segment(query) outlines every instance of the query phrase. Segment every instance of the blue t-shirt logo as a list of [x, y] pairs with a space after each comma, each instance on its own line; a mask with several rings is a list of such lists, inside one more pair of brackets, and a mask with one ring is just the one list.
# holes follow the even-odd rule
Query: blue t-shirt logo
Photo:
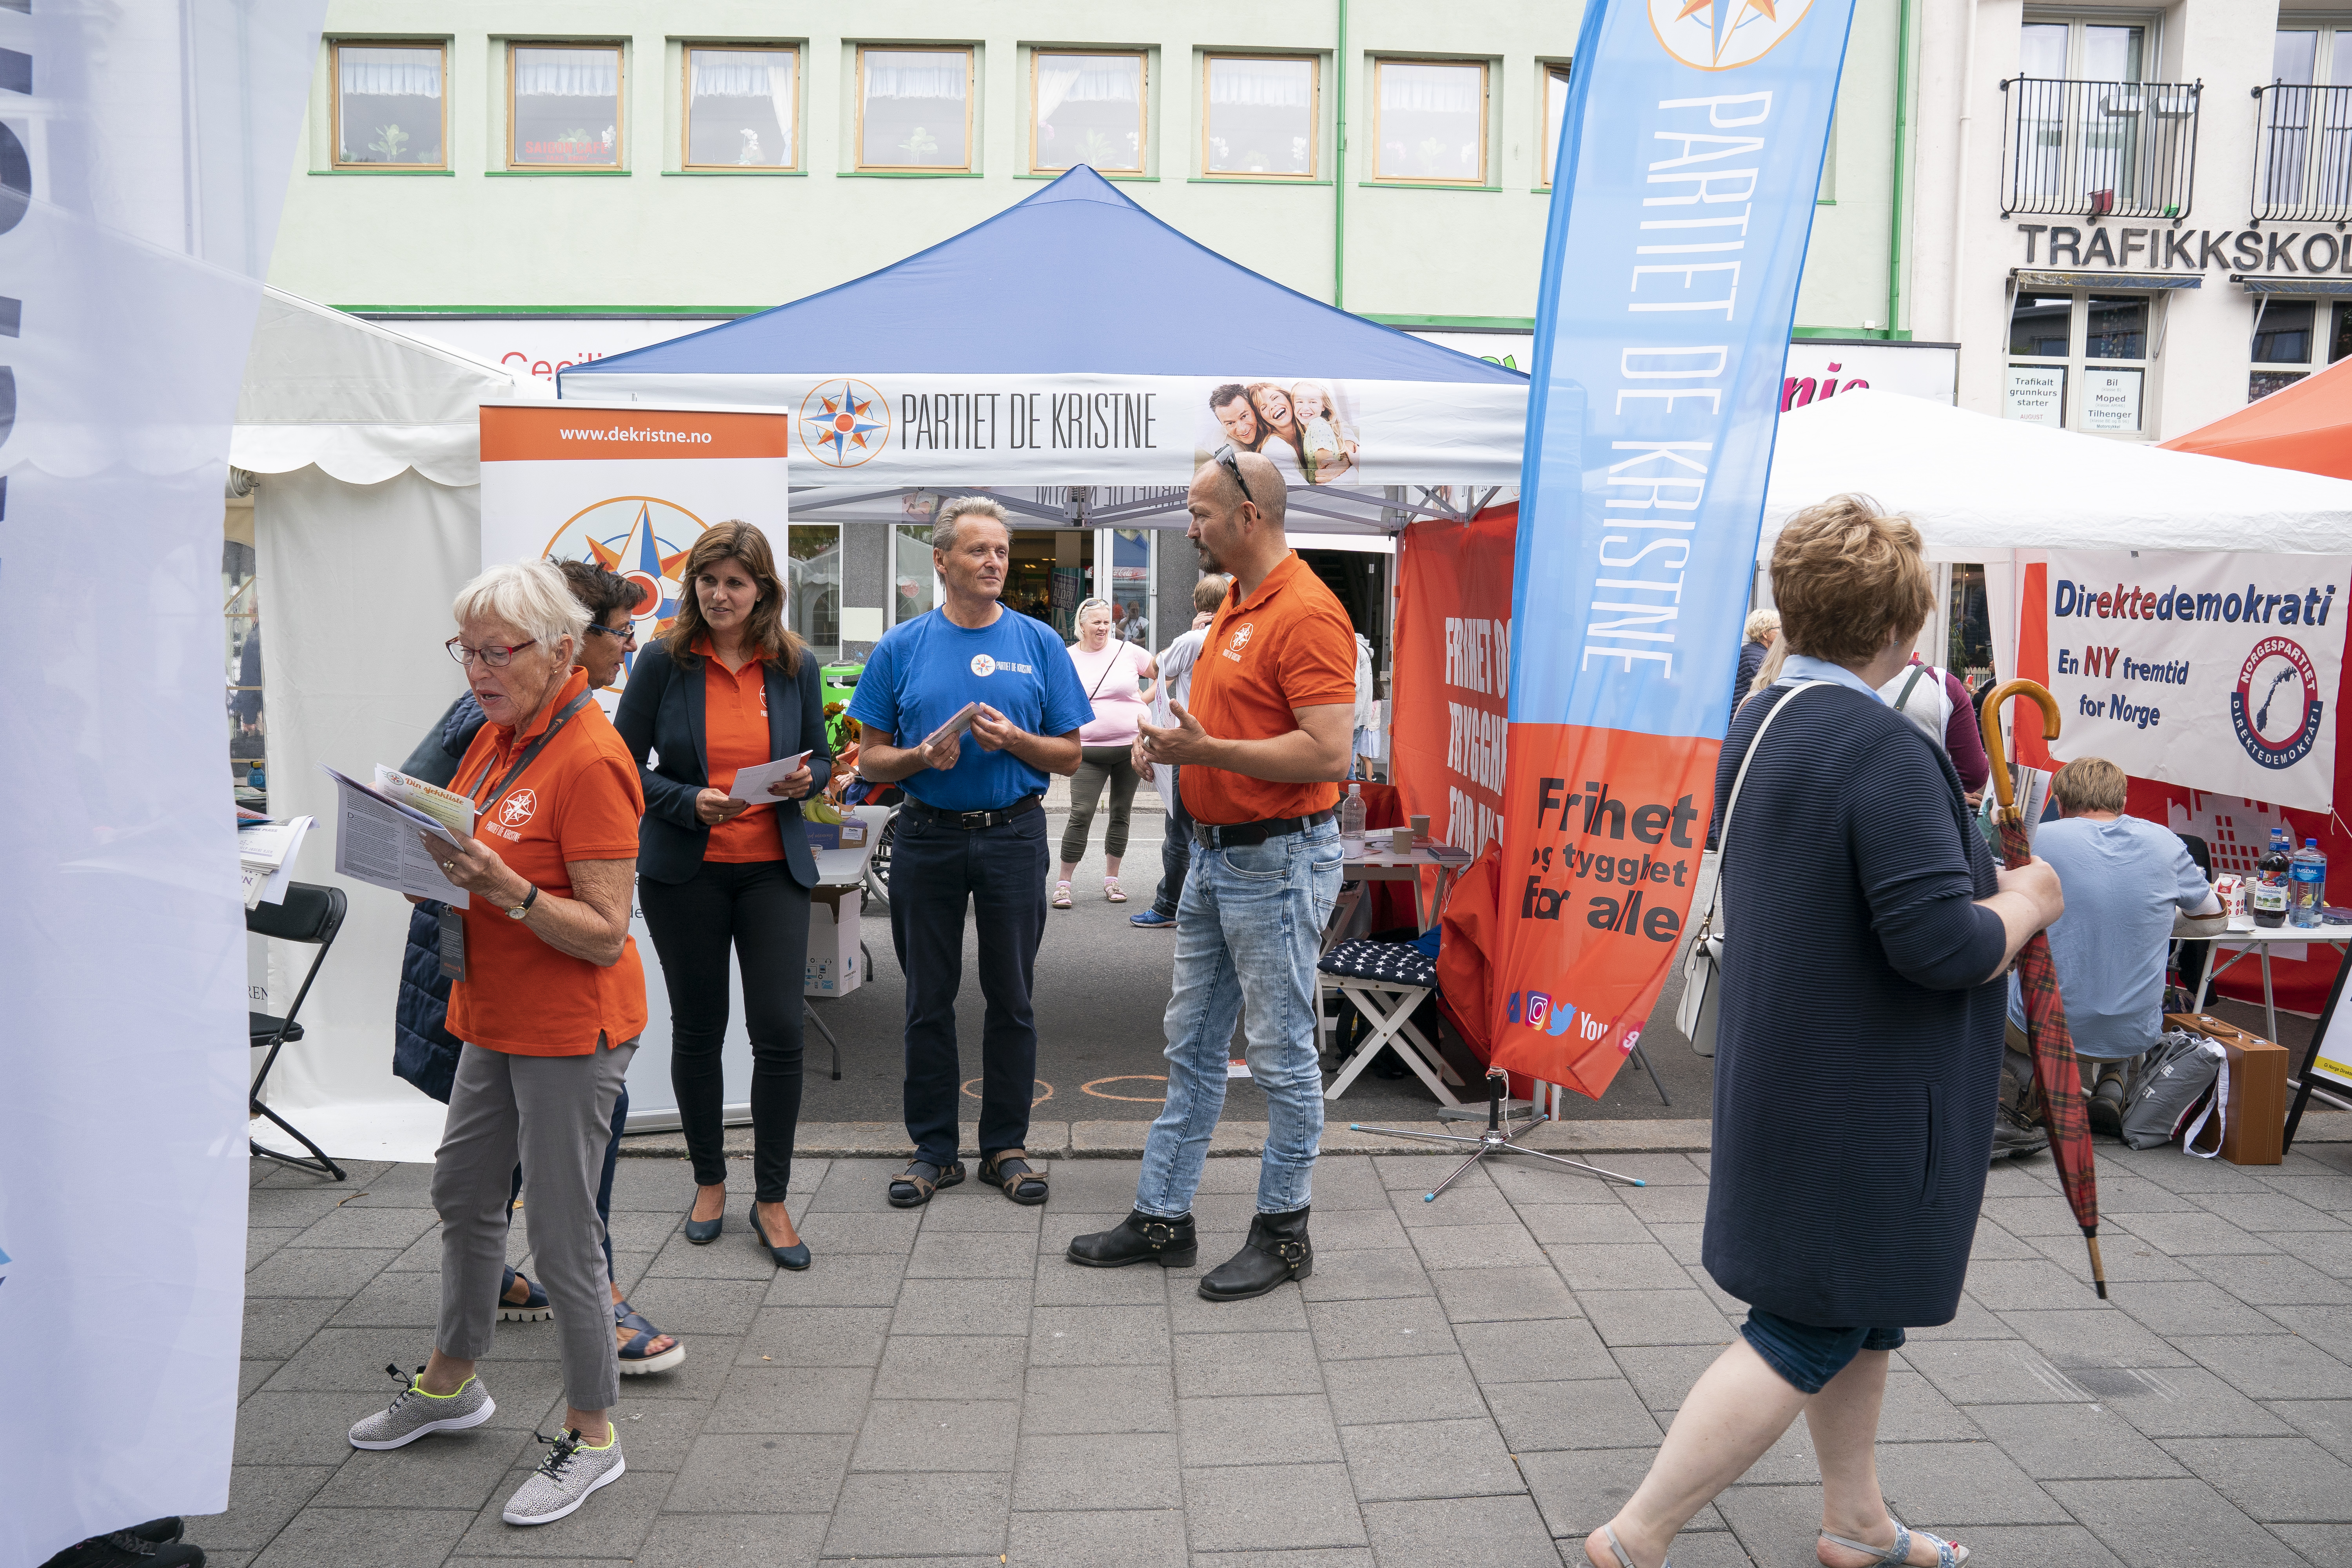
[[[1080, 729], [1094, 714], [1066, 648], [1051, 627], [1027, 616], [1001, 609], [995, 620], [983, 628], [961, 628], [936, 609], [891, 629], [870, 655], [849, 710], [849, 716], [908, 746], [916, 745], [972, 701], [987, 704], [1025, 731], [1056, 737]], [[902, 784], [913, 797], [943, 811], [998, 810], [1046, 787], [1047, 774], [1007, 752], [989, 752], [967, 735], [952, 770], [923, 769]]]

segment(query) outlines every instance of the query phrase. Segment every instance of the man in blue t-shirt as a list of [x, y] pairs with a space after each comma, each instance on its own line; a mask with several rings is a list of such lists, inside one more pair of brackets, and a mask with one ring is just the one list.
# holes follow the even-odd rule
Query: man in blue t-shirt
[[904, 1118], [917, 1153], [888, 1187], [892, 1205], [915, 1208], [966, 1174], [957, 1157], [961, 1074], [954, 1011], [961, 979], [966, 904], [976, 907], [985, 1011], [979, 1147], [982, 1177], [1024, 1205], [1045, 1203], [1048, 1186], [1023, 1152], [1033, 1103], [1036, 1040], [1031, 999], [1034, 959], [1045, 926], [1048, 849], [1042, 796], [1051, 773], [1072, 774], [1080, 763], [1079, 729], [1094, 715], [1061, 640], [1047, 624], [1006, 610], [999, 602], [1009, 563], [1010, 531], [1003, 507], [982, 497], [950, 500], [935, 520], [931, 542], [945, 603], [888, 632], [867, 659], [848, 713], [862, 727], [859, 774], [871, 782], [901, 782], [908, 796], [895, 824], [889, 900], [893, 942], [906, 984]]

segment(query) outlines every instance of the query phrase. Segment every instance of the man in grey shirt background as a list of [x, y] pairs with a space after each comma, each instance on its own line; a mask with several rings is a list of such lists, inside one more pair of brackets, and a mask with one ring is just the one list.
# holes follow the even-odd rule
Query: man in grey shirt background
[[[1140, 740], [1137, 742], [1134, 759], [1138, 773], [1155, 786], [1167, 806], [1162, 851], [1163, 874], [1150, 907], [1129, 917], [1131, 925], [1144, 929], [1172, 930], [1190, 860], [1191, 826], [1178, 790], [1178, 767], [1153, 763], [1144, 757]], [[1231, 585], [1231, 576], [1213, 573], [1202, 575], [1192, 591], [1195, 610], [1192, 629], [1179, 636], [1157, 658], [1160, 679], [1154, 703], [1154, 722], [1164, 728], [1176, 724], [1168, 704], [1189, 701], [1192, 672], [1208, 626]]]

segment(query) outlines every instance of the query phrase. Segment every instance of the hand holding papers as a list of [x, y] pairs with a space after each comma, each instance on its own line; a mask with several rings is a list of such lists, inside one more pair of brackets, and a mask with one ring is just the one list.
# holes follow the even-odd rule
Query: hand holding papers
[[463, 832], [470, 837], [472, 812], [465, 798], [387, 771], [402, 793], [415, 797], [418, 791], [431, 790], [446, 800], [431, 800], [440, 816], [384, 791], [358, 782], [321, 763], [320, 767], [338, 784], [336, 873], [405, 894], [441, 900], [458, 908], [469, 908], [469, 894], [450, 881], [437, 859], [426, 850], [425, 839], [436, 838], [455, 849], [464, 845], [450, 823], [459, 820], [450, 800], [463, 810]]
[[782, 797], [772, 793], [770, 787], [802, 770], [810, 752], [803, 752], [786, 758], [737, 770], [727, 798], [756, 805], [768, 805]]

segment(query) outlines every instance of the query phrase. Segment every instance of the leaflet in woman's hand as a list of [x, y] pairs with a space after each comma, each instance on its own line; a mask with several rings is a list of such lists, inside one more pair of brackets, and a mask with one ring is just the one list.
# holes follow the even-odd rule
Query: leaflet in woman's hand
[[799, 771], [811, 753], [805, 752], [765, 763], [737, 769], [728, 798], [759, 804], [773, 804], [777, 797], [770, 794], [768, 787]]
[[474, 805], [467, 796], [404, 773], [380, 763], [374, 769], [375, 788], [393, 799], [429, 816], [459, 838], [472, 837], [475, 826]]

